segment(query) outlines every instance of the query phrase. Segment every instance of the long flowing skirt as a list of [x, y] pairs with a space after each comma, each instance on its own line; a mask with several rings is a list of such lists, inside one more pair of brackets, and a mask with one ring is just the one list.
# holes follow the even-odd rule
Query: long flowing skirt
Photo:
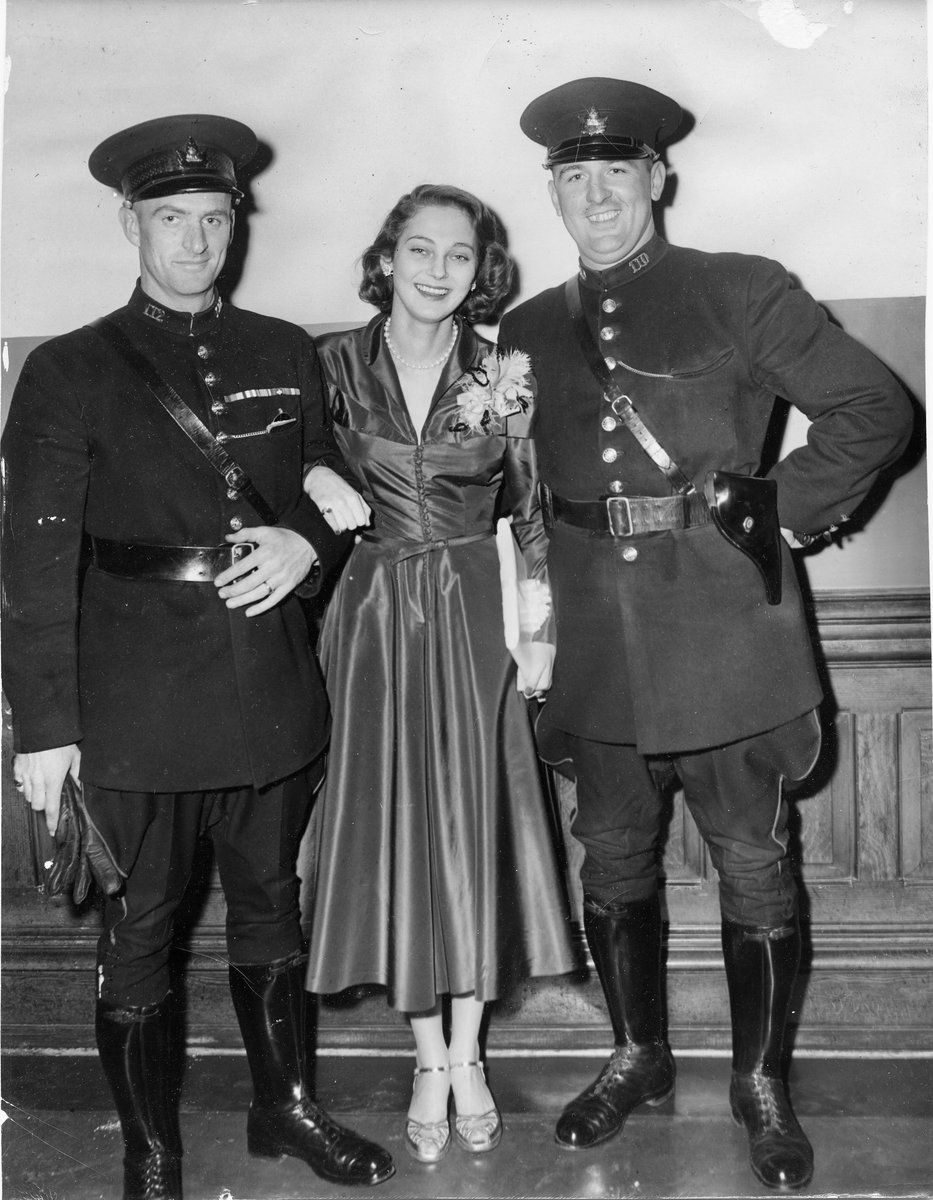
[[545, 795], [525, 701], [516, 689], [514, 665], [504, 647], [496, 549], [492, 539], [407, 555], [364, 541], [356, 546], [326, 613], [320, 651], [334, 718], [327, 776], [307, 844], [311, 849], [312, 934], [307, 987], [317, 993], [332, 993], [363, 983], [386, 985], [391, 1006], [410, 1013], [432, 1008], [438, 995], [475, 993], [477, 1000], [494, 1000], [518, 977], [560, 974], [575, 969], [566, 896], [555, 847], [559, 825]]

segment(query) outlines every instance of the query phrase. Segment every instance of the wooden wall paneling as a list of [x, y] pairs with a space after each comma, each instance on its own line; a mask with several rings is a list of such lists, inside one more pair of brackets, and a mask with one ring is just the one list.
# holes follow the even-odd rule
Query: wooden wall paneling
[[[931, 809], [930, 621], [927, 593], [818, 595], [814, 612], [829, 688], [826, 751], [814, 779], [791, 795], [802, 862], [807, 958], [800, 986], [800, 1022], [794, 1033], [797, 1046], [823, 1050], [933, 1051], [933, 1018], [928, 1001], [933, 982], [933, 813]], [[93, 1046], [93, 974], [98, 922], [96, 909], [51, 902], [38, 889], [29, 811], [11, 790], [8, 728], [4, 740], [3, 1016], [6, 1046]], [[679, 794], [674, 796], [664, 862], [670, 934], [667, 949], [667, 1003], [672, 1041], [676, 1048], [726, 1048], [729, 1037], [715, 873], [709, 866], [704, 846]], [[596, 1049], [608, 1046], [609, 1028], [595, 973], [525, 983], [496, 1006], [489, 1032], [492, 1049]], [[191, 933], [178, 939], [189, 1043], [195, 1046], [240, 1046], [227, 988], [223, 897], [206, 861], [186, 917]], [[319, 1004], [318, 1044], [331, 1050], [408, 1048], [410, 1032], [377, 989]], [[572, 786], [559, 781], [557, 789], [567, 848], [568, 879], [575, 916], [580, 924], [579, 848], [568, 834], [575, 800]]]
[[702, 885], [710, 879], [710, 866], [705, 845], [700, 835], [685, 803], [682, 790], [678, 789], [673, 796], [668, 838], [664, 848], [663, 863], [663, 874], [668, 883]]
[[574, 784], [570, 780], [556, 772], [551, 772], [549, 779], [559, 810], [564, 852], [564, 860], [565, 884], [569, 898], [572, 918], [577, 929], [582, 931], [583, 917], [583, 896], [580, 881], [580, 869], [583, 857], [583, 849], [571, 834], [571, 825], [576, 812], [576, 801]]
[[857, 720], [857, 747], [858, 877], [867, 880], [893, 880], [897, 878], [898, 815], [897, 774], [898, 724], [895, 712], [859, 713]]
[[33, 886], [37, 883], [34, 847], [29, 808], [14, 787], [12, 771], [12, 738], [9, 707], [4, 696], [2, 700], [2, 764], [0, 768], [0, 785], [2, 789], [2, 804], [0, 808], [0, 861], [4, 888]]
[[899, 840], [900, 876], [908, 883], [933, 884], [933, 723], [930, 711], [911, 709], [901, 713], [899, 720], [899, 784], [898, 793], [900, 801]]
[[796, 801], [793, 788], [789, 794], [794, 807], [794, 815], [799, 822], [799, 837], [801, 852], [801, 872], [805, 884], [834, 881], [849, 882], [856, 874], [855, 851], [856, 794], [855, 787], [855, 719], [851, 713], [840, 712], [828, 723], [824, 718], [823, 754], [831, 764], [831, 774], [816, 792], [805, 791]]

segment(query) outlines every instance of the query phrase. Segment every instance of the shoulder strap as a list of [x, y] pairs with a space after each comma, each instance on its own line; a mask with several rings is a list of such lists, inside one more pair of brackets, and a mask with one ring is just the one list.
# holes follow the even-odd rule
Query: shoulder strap
[[108, 318], [100, 318], [87, 326], [105, 340], [124, 360], [131, 370], [137, 374], [150, 392], [225, 481], [228, 487], [240, 493], [253, 507], [264, 524], [273, 525], [277, 523], [277, 516], [246, 473], [226, 451], [218, 440], [178, 394], [160, 375], [155, 367], [134, 345], [118, 326]]
[[675, 491], [681, 495], [696, 491], [693, 484], [670, 457], [644, 423], [632, 404], [612, 375], [593, 338], [582, 309], [578, 277], [569, 278], [565, 286], [565, 299], [575, 334], [588, 365], [603, 389], [606, 400], [610, 402], [614, 412], [636, 439], [641, 447], [664, 474]]

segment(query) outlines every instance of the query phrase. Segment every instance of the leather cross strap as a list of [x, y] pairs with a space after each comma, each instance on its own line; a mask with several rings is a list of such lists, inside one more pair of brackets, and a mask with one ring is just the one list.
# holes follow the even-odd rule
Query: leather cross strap
[[278, 517], [246, 473], [226, 451], [218, 440], [178, 394], [161, 376], [152, 363], [139, 351], [128, 337], [109, 318], [100, 318], [87, 326], [107, 342], [139, 377], [155, 398], [224, 480], [229, 488], [236, 491], [251, 504], [264, 524], [277, 525]]
[[565, 284], [565, 298], [574, 331], [588, 365], [603, 389], [604, 396], [614, 412], [652, 460], [665, 475], [676, 492], [685, 495], [695, 492], [695, 487], [658, 442], [612, 375], [594, 340], [583, 312], [578, 277], [573, 277]]

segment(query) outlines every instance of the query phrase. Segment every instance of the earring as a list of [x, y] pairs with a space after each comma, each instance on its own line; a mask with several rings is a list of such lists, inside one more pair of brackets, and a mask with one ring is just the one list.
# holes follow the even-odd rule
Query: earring
[[387, 260], [381, 260], [381, 268], [385, 277], [391, 277], [393, 274], [393, 268], [391, 263]]
[[470, 290], [471, 293], [475, 291], [476, 289], [476, 282], [475, 279], [471, 285]]

